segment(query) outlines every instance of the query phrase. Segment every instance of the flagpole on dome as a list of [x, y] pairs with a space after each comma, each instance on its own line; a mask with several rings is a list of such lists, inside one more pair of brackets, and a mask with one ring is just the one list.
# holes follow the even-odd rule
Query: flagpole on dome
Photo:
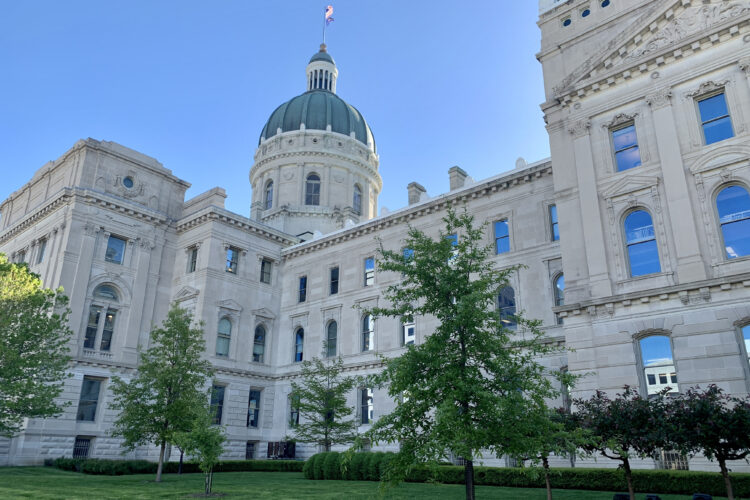
[[333, 9], [332, 5], [328, 5], [324, 10], [324, 14], [323, 37], [323, 42], [322, 44], [325, 48], [325, 40], [326, 28], [330, 23], [334, 21], [334, 18], [332, 17]]

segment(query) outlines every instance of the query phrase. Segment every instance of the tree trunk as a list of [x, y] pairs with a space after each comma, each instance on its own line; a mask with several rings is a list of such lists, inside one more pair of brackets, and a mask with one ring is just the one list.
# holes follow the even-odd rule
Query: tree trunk
[[183, 461], [184, 452], [181, 450], [178, 469], [178, 475], [182, 475]]
[[205, 474], [205, 493], [206, 495], [210, 495], [212, 491], [212, 489], [213, 469], [211, 467]]
[[628, 490], [629, 494], [630, 500], [635, 500], [634, 488], [632, 481], [632, 473], [629, 462], [628, 458], [622, 458]]
[[727, 496], [728, 500], [734, 500], [733, 490], [732, 488], [731, 481], [728, 474], [728, 470], [726, 466], [726, 461], [723, 459], [718, 459], [719, 462], [721, 473], [724, 479], [725, 485], [727, 492]]
[[166, 441], [162, 440], [160, 448], [160, 452], [155, 482], [161, 482], [162, 471], [163, 467], [164, 455], [165, 457]]
[[466, 496], [466, 500], [475, 500], [474, 482], [474, 478], [473, 461], [471, 460], [465, 459], [465, 476]]
[[547, 500], [552, 500], [552, 495], [550, 479], [549, 474], [549, 466], [548, 457], [544, 456], [542, 460], [544, 470], [546, 487], [547, 491]]

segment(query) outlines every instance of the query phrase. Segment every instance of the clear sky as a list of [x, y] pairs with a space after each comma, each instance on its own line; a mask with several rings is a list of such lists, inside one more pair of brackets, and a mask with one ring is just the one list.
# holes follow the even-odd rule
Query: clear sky
[[[305, 91], [305, 66], [321, 42], [322, 16], [327, 1], [299, 0], [129, 1], [27, 0], [3, 2], [0, 28], [0, 201], [24, 184], [41, 165], [60, 156], [80, 138], [114, 141], [158, 159], [177, 176], [191, 183], [188, 198], [218, 185], [228, 190], [228, 209], [248, 216], [251, 190], [247, 177], [261, 129], [271, 112], [281, 103]], [[448, 168], [457, 164], [478, 180], [513, 168], [519, 155], [531, 162], [549, 156], [549, 145], [539, 105], [544, 100], [541, 68], [534, 55], [539, 51], [538, 4], [535, 0], [475, 0], [468, 2], [440, 0], [336, 0], [326, 42], [339, 70], [337, 94], [360, 110], [372, 128], [377, 145], [384, 186], [379, 205], [394, 210], [407, 204], [406, 184], [420, 181], [432, 197], [448, 190]]]

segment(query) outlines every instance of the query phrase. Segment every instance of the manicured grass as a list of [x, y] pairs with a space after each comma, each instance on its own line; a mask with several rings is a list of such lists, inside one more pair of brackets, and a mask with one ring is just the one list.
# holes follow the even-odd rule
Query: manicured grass
[[[110, 476], [95, 476], [39, 467], [19, 467], [15, 468], [0, 468], [0, 498], [25, 499], [126, 499], [187, 498], [194, 494], [201, 493], [203, 488], [203, 474], [165, 475], [162, 484], [153, 483], [154, 475]], [[229, 472], [214, 474], [214, 492], [226, 494], [221, 498], [286, 499], [339, 499], [352, 500], [378, 498], [378, 483], [346, 481], [314, 481], [304, 479], [301, 473], [264, 472]], [[407, 483], [389, 490], [383, 498], [416, 500], [457, 499], [464, 498], [464, 485], [442, 485]], [[532, 500], [546, 500], [546, 491], [539, 489], [507, 488], [479, 486], [476, 490], [477, 499]], [[570, 490], [554, 490], [553, 499], [558, 500], [599, 500], [612, 498], [612, 493]], [[683, 500], [690, 497], [686, 495], [660, 495], [663, 500]], [[645, 499], [645, 494], [638, 494], [637, 499]]]

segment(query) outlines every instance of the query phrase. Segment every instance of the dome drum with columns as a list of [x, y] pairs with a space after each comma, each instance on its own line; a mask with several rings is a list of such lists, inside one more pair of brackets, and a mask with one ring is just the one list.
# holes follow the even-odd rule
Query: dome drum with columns
[[250, 180], [253, 189], [251, 213], [253, 218], [284, 231], [307, 239], [315, 232], [327, 233], [344, 227], [348, 219], [355, 223], [370, 219], [377, 215], [377, 198], [382, 188], [382, 181], [378, 172], [379, 162], [372, 132], [360, 112], [335, 94], [338, 71], [325, 45], [321, 45], [320, 51], [311, 58], [306, 70], [307, 91], [276, 107], [263, 128], [250, 173]]

